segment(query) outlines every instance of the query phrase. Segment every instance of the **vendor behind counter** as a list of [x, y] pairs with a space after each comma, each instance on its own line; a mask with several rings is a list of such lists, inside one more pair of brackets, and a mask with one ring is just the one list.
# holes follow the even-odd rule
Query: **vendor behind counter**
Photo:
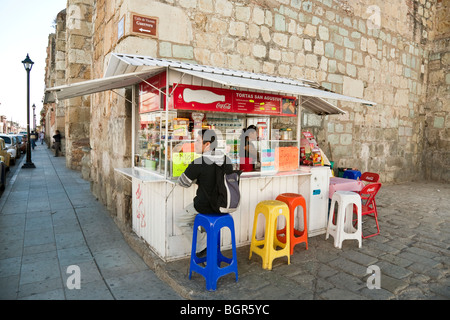
[[242, 134], [240, 138], [241, 139], [240, 146], [240, 169], [244, 171], [254, 171], [258, 160], [258, 156], [257, 149], [255, 143], [257, 140], [257, 129], [255, 125], [251, 125], [246, 129], [244, 128]]

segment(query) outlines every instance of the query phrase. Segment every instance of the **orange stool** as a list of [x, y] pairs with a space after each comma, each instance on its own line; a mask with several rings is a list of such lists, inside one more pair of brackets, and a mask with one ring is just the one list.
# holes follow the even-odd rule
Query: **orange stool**
[[[293, 193], [283, 193], [275, 199], [284, 202], [288, 205], [290, 213], [290, 253], [292, 256], [295, 245], [304, 242], [306, 245], [306, 250], [308, 250], [308, 245], [307, 222], [307, 214], [306, 203], [305, 199], [302, 195]], [[294, 226], [295, 211], [298, 206], [301, 206], [303, 209], [303, 220], [304, 230], [302, 231], [295, 229]], [[286, 227], [277, 231], [277, 237], [281, 242], [286, 243], [286, 236], [280, 236], [280, 234], [286, 235]]]

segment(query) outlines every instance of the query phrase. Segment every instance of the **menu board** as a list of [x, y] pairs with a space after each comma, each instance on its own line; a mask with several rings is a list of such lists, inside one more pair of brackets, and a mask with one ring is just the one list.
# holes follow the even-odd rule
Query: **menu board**
[[263, 93], [233, 90], [218, 88], [178, 84], [174, 84], [173, 99], [173, 105], [175, 109], [179, 109], [201, 111], [211, 111], [256, 114], [287, 116], [296, 116], [297, 108], [295, 105], [295, 97], [288, 97], [277, 95]]
[[238, 92], [233, 93], [233, 111], [238, 113], [265, 114], [271, 114], [278, 115], [280, 114], [281, 104], [283, 98], [280, 96], [273, 95], [261, 93], [243, 92]]
[[296, 147], [278, 147], [275, 151], [276, 167], [278, 171], [287, 171], [294, 170], [298, 169], [299, 163], [299, 149]]

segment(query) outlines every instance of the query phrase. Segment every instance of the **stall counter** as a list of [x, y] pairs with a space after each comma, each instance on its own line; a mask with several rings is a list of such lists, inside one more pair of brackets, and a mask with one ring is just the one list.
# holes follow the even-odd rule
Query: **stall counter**
[[[132, 227], [134, 232], [145, 241], [150, 248], [164, 261], [170, 261], [189, 256], [191, 248], [191, 241], [187, 241], [175, 224], [175, 215], [194, 200], [197, 187], [183, 188], [177, 185], [174, 180], [167, 180], [163, 177], [150, 173], [146, 174], [138, 169], [116, 169], [116, 172], [123, 174], [132, 179]], [[250, 244], [256, 205], [261, 201], [275, 199], [280, 193], [298, 193], [304, 196], [307, 204], [308, 228], [308, 236], [314, 236], [326, 233], [328, 210], [328, 198], [330, 171], [329, 167], [300, 167], [299, 170], [277, 173], [272, 175], [257, 173], [251, 173], [243, 174], [240, 185], [241, 197], [241, 202], [237, 211], [232, 214], [235, 224], [235, 233], [237, 246], [244, 246]], [[222, 245], [226, 248], [231, 247], [231, 236], [229, 230], [222, 232]], [[257, 236], [262, 237], [264, 233], [263, 224], [258, 223]]]

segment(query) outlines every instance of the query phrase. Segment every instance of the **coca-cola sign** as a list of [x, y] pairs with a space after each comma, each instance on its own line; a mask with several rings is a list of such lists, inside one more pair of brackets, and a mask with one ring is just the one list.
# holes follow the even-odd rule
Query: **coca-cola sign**
[[258, 114], [272, 115], [295, 116], [296, 112], [287, 114], [286, 112], [282, 112], [282, 106], [288, 101], [295, 106], [295, 98], [263, 93], [239, 91], [219, 88], [187, 85], [178, 84], [174, 84], [173, 99], [173, 105], [175, 109], [229, 112], [239, 113]]
[[173, 92], [174, 102], [173, 104], [175, 109], [195, 110], [204, 111], [218, 111], [227, 112], [231, 111], [232, 105], [232, 96], [229, 90], [218, 88], [195, 86], [178, 84], [174, 84], [175, 88]]
[[230, 103], [219, 103], [221, 102], [217, 103], [216, 108], [216, 109], [224, 111], [230, 111], [232, 106]]

